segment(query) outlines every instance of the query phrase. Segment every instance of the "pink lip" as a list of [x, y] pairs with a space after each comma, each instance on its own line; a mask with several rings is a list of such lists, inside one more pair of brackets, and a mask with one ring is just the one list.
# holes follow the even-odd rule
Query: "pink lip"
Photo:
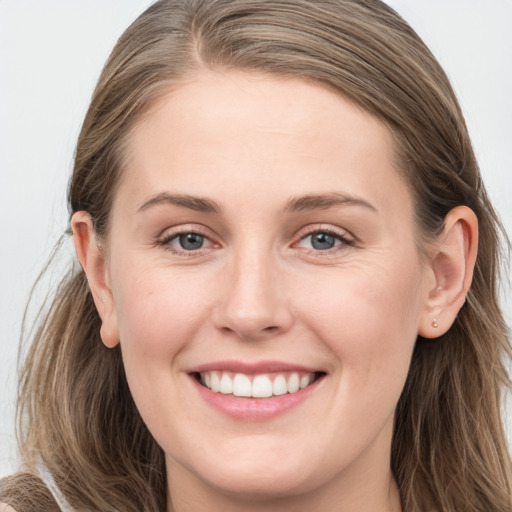
[[321, 371], [317, 368], [310, 368], [299, 365], [276, 361], [263, 361], [255, 363], [250, 363], [238, 361], [219, 361], [205, 364], [189, 369], [189, 373], [197, 373], [211, 371], [224, 371], [236, 373], [243, 373], [248, 375], [253, 374], [288, 372], [297, 371], [295, 372], [313, 373]]
[[211, 371], [223, 371], [248, 374], [288, 372], [292, 371], [313, 373], [319, 370], [286, 363], [269, 361], [257, 363], [246, 363], [227, 361], [210, 363], [191, 369], [189, 375], [194, 386], [202, 399], [213, 408], [235, 419], [253, 421], [270, 419], [286, 412], [302, 403], [316, 390], [323, 380], [323, 376], [316, 380], [309, 386], [294, 393], [264, 398], [253, 398], [239, 397], [214, 392], [200, 384], [196, 377], [196, 373]]

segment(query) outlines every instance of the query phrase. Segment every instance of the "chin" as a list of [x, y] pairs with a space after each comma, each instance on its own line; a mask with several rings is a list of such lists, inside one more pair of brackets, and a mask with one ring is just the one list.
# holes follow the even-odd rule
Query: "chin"
[[213, 457], [202, 456], [197, 459], [201, 461], [200, 466], [189, 467], [195, 477], [203, 482], [207, 486], [220, 492], [225, 495], [258, 501], [262, 501], [296, 496], [322, 486], [332, 478], [327, 467], [314, 461], [314, 457], [304, 458], [304, 451], [295, 449], [292, 453], [285, 453], [274, 450], [254, 449], [249, 449], [242, 451], [242, 455], [235, 457], [224, 450], [222, 457], [217, 451]]
[[213, 474], [198, 475], [211, 487], [215, 488], [224, 494], [234, 496], [238, 496], [255, 501], [262, 501], [295, 496], [307, 491], [311, 481], [302, 471], [291, 468], [260, 468], [257, 464], [252, 467], [247, 467], [240, 471], [238, 467], [222, 469], [217, 467], [217, 471]]

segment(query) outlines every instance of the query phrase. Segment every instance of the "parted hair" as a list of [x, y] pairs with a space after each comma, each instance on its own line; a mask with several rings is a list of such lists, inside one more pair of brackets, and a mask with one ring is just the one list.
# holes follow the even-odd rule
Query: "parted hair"
[[[404, 512], [508, 512], [512, 511], [511, 464], [501, 415], [502, 391], [509, 383], [504, 361], [510, 356], [510, 341], [498, 300], [503, 254], [507, 239], [484, 188], [464, 118], [449, 81], [436, 59], [409, 25], [390, 7], [378, 0], [160, 0], [150, 7], [121, 35], [100, 76], [78, 140], [68, 197], [70, 212], [87, 211], [92, 217], [97, 239], [108, 241], [110, 210], [124, 164], [126, 144], [131, 131], [160, 98], [202, 70], [238, 70], [298, 78], [320, 84], [355, 103], [384, 123], [393, 135], [399, 172], [405, 177], [414, 200], [418, 250], [441, 233], [445, 217], [452, 208], [464, 204], [476, 213], [480, 228], [479, 250], [473, 281], [465, 303], [450, 330], [435, 340], [417, 339], [407, 380], [397, 407], [393, 437], [391, 467], [398, 484]], [[19, 440], [25, 468], [35, 474], [38, 462], [45, 464], [71, 505], [78, 510], [156, 512], [165, 510], [167, 498], [164, 454], [142, 421], [128, 389], [119, 348], [107, 349], [100, 339], [100, 321], [83, 271], [76, 262], [62, 279], [48, 306], [41, 311], [21, 373], [18, 409]], [[3, 484], [0, 500], [16, 504], [17, 495], [32, 492], [35, 480], [25, 487], [15, 478], [16, 485]]]

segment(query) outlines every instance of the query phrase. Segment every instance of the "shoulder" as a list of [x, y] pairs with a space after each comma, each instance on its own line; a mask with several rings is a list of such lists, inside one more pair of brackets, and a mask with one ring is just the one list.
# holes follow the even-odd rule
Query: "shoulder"
[[18, 512], [6, 503], [1, 503], [0, 501], [0, 512]]
[[29, 472], [22, 472], [0, 479], [0, 512], [33, 512], [37, 511], [54, 512], [59, 512], [59, 508], [52, 495], [42, 480], [37, 476]]

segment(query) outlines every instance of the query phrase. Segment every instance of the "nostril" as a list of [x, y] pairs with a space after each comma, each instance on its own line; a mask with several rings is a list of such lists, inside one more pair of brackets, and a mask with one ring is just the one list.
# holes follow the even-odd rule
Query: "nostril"
[[235, 336], [245, 340], [254, 340], [263, 339], [272, 336], [278, 335], [282, 328], [277, 325], [272, 325], [265, 327], [254, 325], [247, 324], [243, 325], [222, 326], [220, 329], [224, 334]]

